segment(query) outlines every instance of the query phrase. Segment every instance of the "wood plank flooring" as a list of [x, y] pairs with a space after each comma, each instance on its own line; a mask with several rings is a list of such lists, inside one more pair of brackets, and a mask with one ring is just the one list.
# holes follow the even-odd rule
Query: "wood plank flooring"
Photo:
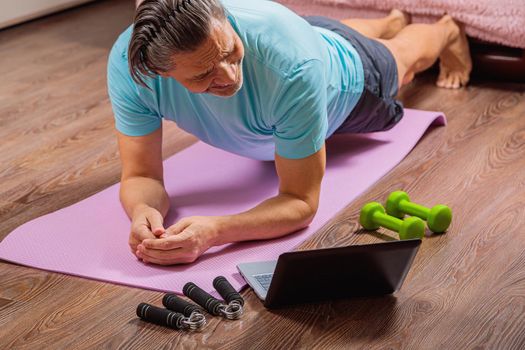
[[[426, 73], [402, 91], [401, 98], [407, 107], [446, 112], [449, 126], [431, 130], [400, 165], [340, 213], [307, 242], [301, 248], [326, 247], [395, 239], [387, 230], [372, 234], [361, 231], [357, 223], [359, 208], [367, 201], [384, 199], [390, 191], [401, 188], [409, 191], [414, 201], [424, 203], [448, 203], [453, 209], [455, 217], [450, 231], [443, 235], [427, 235], [402, 290], [391, 297], [362, 298], [292, 307], [275, 311], [266, 311], [252, 291], [246, 290], [247, 312], [240, 321], [229, 322], [211, 318], [208, 326], [200, 333], [183, 333], [144, 323], [135, 318], [134, 309], [139, 302], [161, 303], [161, 293], [77, 278], [0, 262], [0, 349], [84, 349], [105, 348], [266, 349], [275, 348], [298, 349], [521, 349], [525, 348], [525, 140], [525, 86], [476, 80], [466, 89], [452, 91], [434, 88], [435, 73]], [[0, 240], [20, 224], [83, 199], [117, 182], [120, 170], [111, 110], [106, 91], [106, 59], [112, 44], [120, 32], [132, 21], [133, 1], [116, 0], [97, 2], [2, 31], [0, 37]], [[163, 156], [167, 157], [195, 142], [194, 138], [171, 125], [167, 125]]]

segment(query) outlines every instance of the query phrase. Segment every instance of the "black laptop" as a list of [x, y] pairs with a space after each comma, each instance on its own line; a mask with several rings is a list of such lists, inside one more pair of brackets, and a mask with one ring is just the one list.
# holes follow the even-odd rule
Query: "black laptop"
[[264, 305], [269, 308], [279, 307], [293, 304], [360, 296], [370, 296], [391, 294], [399, 290], [409, 270], [421, 243], [421, 239], [415, 239], [364, 245], [357, 245], [333, 248], [288, 252], [281, 254], [277, 261], [242, 263], [237, 266], [240, 272], [247, 282], [254, 290], [258, 297], [264, 301]]

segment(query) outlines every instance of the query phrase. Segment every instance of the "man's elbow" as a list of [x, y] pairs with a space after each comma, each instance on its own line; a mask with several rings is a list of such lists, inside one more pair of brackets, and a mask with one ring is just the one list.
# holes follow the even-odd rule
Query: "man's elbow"
[[304, 201], [305, 204], [304, 209], [301, 214], [302, 220], [302, 228], [309, 226], [315, 217], [316, 213], [317, 213], [318, 205], [315, 203], [309, 203], [308, 201]]

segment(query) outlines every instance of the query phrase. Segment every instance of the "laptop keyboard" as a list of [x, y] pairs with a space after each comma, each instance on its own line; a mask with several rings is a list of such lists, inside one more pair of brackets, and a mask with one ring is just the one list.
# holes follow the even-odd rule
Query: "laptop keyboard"
[[273, 273], [266, 273], [268, 274], [263, 274], [253, 275], [253, 276], [259, 283], [265, 291], [268, 291], [273, 275]]

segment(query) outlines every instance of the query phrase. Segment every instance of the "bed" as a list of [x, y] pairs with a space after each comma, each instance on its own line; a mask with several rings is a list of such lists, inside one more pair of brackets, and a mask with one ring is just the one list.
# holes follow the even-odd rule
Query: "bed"
[[479, 0], [475, 1], [465, 0], [276, 0], [280, 3], [288, 7], [301, 15], [320, 15], [338, 19], [351, 17], [358, 18], [376, 18], [385, 15], [393, 8], [397, 8], [410, 14], [414, 23], [427, 23], [432, 22], [446, 13], [465, 25], [466, 32], [469, 37], [474, 66], [473, 74], [513, 81], [525, 82], [525, 0]]

